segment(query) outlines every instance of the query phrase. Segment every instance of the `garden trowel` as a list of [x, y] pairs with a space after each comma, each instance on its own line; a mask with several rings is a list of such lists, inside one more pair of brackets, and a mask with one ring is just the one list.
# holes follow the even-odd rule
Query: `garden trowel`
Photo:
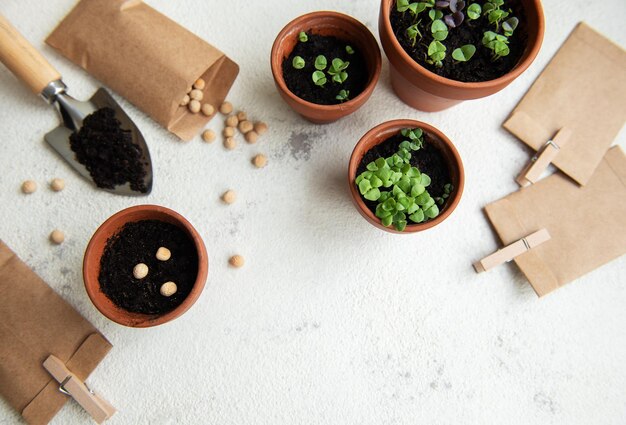
[[56, 105], [63, 121], [61, 125], [45, 135], [45, 140], [76, 170], [85, 178], [95, 183], [90, 173], [85, 166], [78, 161], [70, 146], [70, 135], [80, 130], [86, 117], [103, 108], [109, 108], [113, 110], [122, 130], [129, 131], [132, 137], [132, 143], [138, 147], [141, 153], [140, 161], [145, 171], [140, 189], [134, 190], [129, 183], [105, 189], [111, 192], [124, 195], [146, 195], [151, 192], [153, 175], [149, 152], [143, 136], [134, 124], [108, 92], [101, 88], [86, 102], [78, 101], [67, 94], [67, 88], [61, 79], [61, 75], [45, 59], [5, 18], [0, 15], [0, 61], [31, 89], [34, 93], [42, 96], [48, 103]]

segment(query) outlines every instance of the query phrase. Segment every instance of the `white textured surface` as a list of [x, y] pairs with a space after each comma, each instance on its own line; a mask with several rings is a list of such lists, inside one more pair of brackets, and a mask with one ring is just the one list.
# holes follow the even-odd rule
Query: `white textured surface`
[[[241, 73], [229, 99], [272, 128], [256, 147], [242, 144], [233, 152], [196, 140], [184, 145], [126, 102], [120, 101], [148, 139], [156, 171], [154, 192], [147, 198], [131, 199], [97, 191], [80, 179], [43, 143], [42, 135], [59, 123], [54, 111], [24, 89], [5, 68], [0, 67], [2, 149], [0, 160], [0, 237], [112, 341], [114, 348], [89, 381], [119, 409], [110, 424], [588, 424], [626, 424], [626, 258], [621, 258], [539, 301], [513, 264], [476, 276], [470, 263], [498, 246], [480, 207], [517, 189], [512, 177], [529, 158], [529, 152], [499, 125], [581, 18], [625, 47], [626, 6], [622, 0], [590, 1], [546, 0], [547, 32], [541, 53], [529, 70], [502, 93], [439, 113], [425, 114], [402, 105], [391, 92], [386, 59], [381, 80], [370, 101], [350, 118], [327, 126], [313, 126], [298, 117], [281, 101], [273, 85], [268, 58], [273, 38], [290, 19], [311, 10], [334, 9], [356, 16], [377, 35], [378, 1], [182, 1], [148, 0], [150, 4], [226, 52], [241, 65]], [[80, 271], [83, 251], [96, 226], [116, 211], [140, 203], [159, 203], [181, 212], [199, 229], [210, 253], [209, 283], [196, 305], [182, 319], [148, 330], [128, 329], [109, 322], [95, 310], [84, 292]], [[444, 130], [457, 145], [466, 166], [467, 185], [462, 202], [451, 218], [436, 229], [413, 236], [393, 236], [367, 225], [351, 204], [345, 179], [348, 159], [356, 141], [368, 129], [385, 120], [405, 117], [427, 121]], [[75, 3], [71, 0], [3, 0], [0, 9], [61, 71], [76, 98], [87, 98], [99, 83], [43, 44], [43, 39]], [[76, 403], [68, 403], [54, 420], [55, 424], [91, 423]], [[46, 237], [55, 226], [65, 230], [68, 240], [60, 247], [50, 246]], [[18, 192], [21, 181], [28, 178], [38, 180], [41, 189], [29, 197]], [[0, 424], [19, 422], [19, 416], [0, 400]], [[241, 271], [227, 268], [227, 258], [236, 252], [246, 256], [247, 264]], [[256, 171], [248, 161], [257, 152], [269, 154], [268, 168]], [[227, 188], [236, 189], [240, 201], [226, 208], [218, 197]], [[52, 177], [64, 177], [67, 189], [55, 194], [44, 186]], [[617, 140], [626, 148], [624, 131]], [[210, 127], [222, 130], [216, 119]]]

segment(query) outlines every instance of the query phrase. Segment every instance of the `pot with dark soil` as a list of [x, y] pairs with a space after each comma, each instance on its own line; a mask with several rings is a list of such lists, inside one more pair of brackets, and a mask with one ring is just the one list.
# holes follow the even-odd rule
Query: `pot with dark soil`
[[544, 18], [540, 0], [427, 0], [423, 1], [401, 0], [382, 0], [379, 21], [379, 29], [382, 45], [391, 65], [390, 70], [392, 86], [398, 97], [410, 106], [423, 111], [440, 111], [465, 100], [488, 96], [502, 90], [529, 67], [540, 49], [544, 32]]
[[370, 98], [380, 74], [382, 61], [379, 47], [371, 32], [362, 24], [352, 17], [335, 12], [324, 11], [307, 14], [293, 20], [279, 33], [272, 47], [271, 60], [272, 73], [279, 92], [285, 101], [298, 113], [310, 121], [317, 123], [326, 123], [335, 121], [355, 111]]
[[83, 266], [83, 275], [87, 292], [94, 305], [108, 318], [122, 325], [134, 327], [146, 327], [155, 326], [177, 318], [190, 308], [200, 295], [206, 281], [208, 269], [207, 253], [201, 238], [191, 224], [176, 212], [160, 206], [144, 205], [126, 209], [116, 214], [103, 223], [93, 236], [86, 250]]
[[443, 221], [454, 211], [460, 200], [464, 187], [464, 169], [459, 154], [452, 143], [441, 131], [423, 122], [412, 120], [394, 120], [379, 125], [364, 135], [355, 147], [350, 159], [348, 177], [352, 198], [357, 208], [363, 217], [376, 227], [392, 233], [412, 233], [422, 231], [437, 225]]

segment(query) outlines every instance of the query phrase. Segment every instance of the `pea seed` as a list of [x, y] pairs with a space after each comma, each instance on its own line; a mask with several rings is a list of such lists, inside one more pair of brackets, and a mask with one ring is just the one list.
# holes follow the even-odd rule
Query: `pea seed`
[[191, 99], [200, 101], [203, 100], [203, 93], [202, 91], [197, 89], [193, 89], [190, 93], [189, 95]]
[[157, 249], [156, 258], [160, 261], [166, 261], [170, 259], [171, 257], [171, 251], [165, 247], [161, 247]]
[[22, 182], [21, 189], [24, 194], [30, 194], [34, 193], [37, 189], [37, 182], [30, 180], [29, 180]]
[[258, 134], [254, 131], [249, 131], [249, 132], [245, 134], [245, 139], [248, 143], [253, 144], [257, 142], [258, 140]]
[[223, 194], [221, 198], [223, 202], [227, 204], [231, 204], [235, 202], [236, 198], [236, 193], [232, 190], [228, 190]]
[[235, 134], [235, 129], [232, 127], [225, 127], [223, 131], [223, 136], [228, 138], [229, 137], [233, 137]]
[[214, 131], [209, 129], [210, 130], [205, 130], [202, 134], [202, 138], [205, 142], [210, 143], [211, 143], [215, 140], [216, 136]]
[[160, 286], [160, 294], [166, 297], [169, 297], [173, 295], [177, 292], [177, 286], [174, 282], [170, 281], [169, 281]]
[[233, 110], [233, 106], [232, 105], [230, 102], [225, 101], [220, 107], [220, 112], [225, 115], [226, 115], [230, 114]]
[[180, 104], [180, 106], [187, 106], [191, 100], [189, 95], [187, 94], [186, 94]]
[[199, 112], [201, 108], [201, 105], [199, 101], [194, 99], [190, 101], [188, 105], [188, 109], [191, 110], [189, 111], [195, 114]]
[[53, 191], [58, 192], [63, 190], [65, 186], [65, 183], [63, 179], [59, 178], [54, 178], [50, 183], [50, 187]]
[[240, 122], [239, 123], [238, 127], [241, 133], [245, 134], [253, 130], [253, 124], [249, 121], [245, 120]]
[[231, 127], [237, 127], [237, 126], [239, 123], [239, 121], [236, 115], [231, 115], [233, 116], [229, 116], [225, 121], [226, 126]]
[[232, 255], [229, 260], [229, 264], [233, 267], [237, 268], [241, 268], [244, 264], [245, 263], [244, 258], [240, 255]]
[[239, 121], [245, 121], [247, 120], [247, 116], [246, 112], [242, 111], [239, 111], [236, 115]]
[[139, 280], [144, 278], [148, 275], [149, 269], [147, 265], [143, 263], [139, 263], [133, 267], [133, 275], [136, 279], [140, 279]]
[[201, 78], [200, 78], [196, 80], [193, 86], [193, 88], [200, 90], [203, 90], [205, 87], [205, 81]]
[[263, 133], [267, 132], [268, 128], [267, 124], [263, 122], [256, 122], [254, 125], [254, 131], [255, 131], [260, 135], [265, 134]]
[[63, 243], [65, 239], [65, 236], [63, 232], [57, 229], [56, 229], [51, 232], [50, 237], [50, 241], [55, 244], [59, 245]]
[[213, 115], [215, 111], [215, 110], [214, 106], [208, 103], [206, 103], [202, 105], [201, 110], [204, 115], [209, 116]]
[[227, 137], [224, 141], [224, 147], [229, 150], [234, 150], [237, 144], [234, 138], [232, 137]]
[[255, 156], [254, 156], [252, 160], [252, 162], [256, 168], [262, 168], [266, 166], [267, 162], [267, 158], [263, 154], [259, 154]]

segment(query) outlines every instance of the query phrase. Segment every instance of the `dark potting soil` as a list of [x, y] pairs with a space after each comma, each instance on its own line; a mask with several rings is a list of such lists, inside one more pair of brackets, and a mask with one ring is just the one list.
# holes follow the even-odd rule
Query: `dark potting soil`
[[[147, 314], [161, 314], [172, 310], [181, 304], [189, 294], [195, 282], [198, 271], [198, 258], [194, 242], [183, 230], [172, 224], [156, 220], [145, 220], [126, 224], [120, 231], [108, 240], [101, 259], [99, 281], [102, 292], [117, 306], [131, 312]], [[177, 286], [177, 292], [168, 298], [160, 294], [161, 284], [172, 280]], [[136, 279], [133, 275], [133, 268], [139, 263], [145, 263], [149, 269], [148, 275], [142, 279]], [[159, 247], [167, 247], [171, 252], [171, 258], [166, 261], [157, 260], [155, 255]]]
[[132, 132], [121, 128], [121, 124], [115, 117], [115, 113], [113, 109], [106, 107], [98, 110], [86, 117], [80, 130], [70, 136], [70, 148], [75, 152], [77, 160], [86, 167], [97, 186], [102, 188], [113, 189], [117, 186], [129, 183], [132, 190], [144, 193], [148, 191], [144, 181], [147, 163], [142, 162], [142, 153], [140, 147], [133, 143]]
[[[505, 0], [505, 4], [501, 8], [506, 11], [512, 10], [509, 16], [519, 18], [519, 24], [514, 33], [509, 39], [510, 54], [492, 61], [492, 51], [482, 44], [482, 39], [485, 31], [492, 31], [496, 32], [494, 24], [490, 24], [487, 16], [482, 16], [476, 20], [469, 20], [466, 13], [469, 2], [464, 10], [465, 19], [459, 27], [453, 28], [448, 28], [449, 33], [446, 39], [441, 41], [447, 48], [443, 66], [439, 68], [426, 62], [428, 46], [434, 40], [430, 29], [431, 22], [427, 10], [419, 14], [417, 20], [422, 22], [417, 26], [423, 37], [416, 42], [414, 46], [405, 34], [406, 28], [416, 23], [414, 17], [408, 12], [397, 12], [396, 1], [392, 1], [392, 7], [390, 18], [392, 28], [397, 39], [403, 48], [416, 62], [430, 71], [445, 78], [465, 82], [481, 82], [495, 79], [504, 75], [514, 68], [524, 53], [527, 43], [526, 17], [520, 0]], [[452, 50], [467, 44], [472, 44], [477, 48], [474, 55], [468, 62], [457, 62], [452, 57]]]
[[[309, 33], [307, 42], [298, 42], [290, 55], [283, 60], [283, 77], [289, 90], [302, 99], [317, 104], [327, 105], [343, 103], [335, 98], [341, 90], [349, 91], [349, 100], [358, 96], [365, 88], [369, 77], [366, 63], [364, 57], [355, 45], [332, 36], [323, 36]], [[346, 71], [349, 77], [344, 83], [340, 84], [332, 81], [332, 77], [326, 73], [327, 83], [322, 87], [315, 85], [312, 79], [312, 74], [316, 71], [315, 60], [318, 55], [326, 56], [328, 64], [325, 73], [331, 65], [332, 59], [337, 58], [350, 63]], [[292, 64], [293, 58], [298, 55], [304, 59], [306, 65], [301, 69], [295, 69]], [[354, 50], [354, 54], [347, 54], [345, 45], [350, 45]]]
[[[433, 137], [424, 132], [424, 143], [421, 149], [411, 152], [410, 164], [418, 169], [422, 173], [427, 174], [431, 179], [431, 183], [426, 189], [432, 198], [443, 196], [444, 192], [444, 186], [449, 183], [452, 183], [448, 166], [443, 155], [433, 142]], [[399, 133], [392, 136], [368, 151], [363, 157], [358, 167], [356, 176], [367, 170], [367, 165], [379, 158], [388, 158], [397, 153], [401, 142], [408, 139]], [[371, 211], [375, 213], [378, 202], [361, 198]], [[445, 203], [438, 208], [442, 211], [445, 206]], [[383, 190], [390, 190], [390, 188], [386, 188]]]

